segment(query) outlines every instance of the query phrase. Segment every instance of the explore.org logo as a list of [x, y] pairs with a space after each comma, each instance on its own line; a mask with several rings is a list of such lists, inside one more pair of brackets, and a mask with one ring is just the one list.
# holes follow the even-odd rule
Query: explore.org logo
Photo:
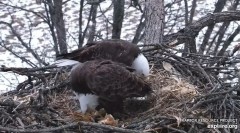
[[219, 128], [223, 128], [238, 129], [238, 119], [211, 119], [203, 118], [197, 119], [189, 118], [185, 118], [180, 120], [183, 122], [198, 122], [205, 123], [207, 124], [207, 128], [212, 128], [216, 129]]
[[213, 129], [220, 128], [227, 128], [238, 129], [238, 125], [221, 125], [218, 124], [214, 125], [207, 125], [207, 128], [215, 128]]

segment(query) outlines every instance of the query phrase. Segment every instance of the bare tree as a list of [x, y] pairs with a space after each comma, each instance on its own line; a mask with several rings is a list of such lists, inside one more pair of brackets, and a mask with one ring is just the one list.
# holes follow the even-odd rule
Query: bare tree
[[164, 0], [146, 0], [145, 11], [146, 22], [145, 31], [144, 43], [147, 44], [161, 44], [163, 40], [164, 26]]
[[45, 1], [48, 6], [48, 11], [46, 11], [50, 14], [51, 20], [51, 21], [56, 30], [57, 38], [59, 49], [60, 54], [67, 53], [67, 49], [66, 34], [65, 26], [63, 18], [63, 14], [62, 10], [63, 0], [45, 0]]
[[[196, 8], [196, 4], [197, 0], [193, 0], [192, 3], [192, 7], [190, 11], [190, 16], [189, 14], [188, 5], [188, 1], [186, 0], [184, 0], [185, 6], [185, 26], [187, 26], [192, 23], [194, 15]], [[185, 43], [184, 47], [184, 51], [182, 55], [183, 57], [188, 56], [188, 53], [196, 53], [197, 51], [196, 47], [196, 43], [195, 38], [191, 38], [190, 40], [189, 38], [189, 41]]]
[[120, 39], [121, 35], [122, 24], [124, 16], [124, 10], [125, 0], [113, 0], [113, 23], [112, 38], [115, 39]]
[[[208, 28], [204, 36], [203, 42], [202, 43], [199, 49], [199, 53], [201, 54], [203, 53], [205, 49], [208, 44], [208, 42], [210, 38], [211, 34], [213, 31], [214, 25], [210, 25], [209, 27], [208, 25]], [[225, 5], [227, 0], [218, 0], [218, 2], [216, 4], [215, 8], [214, 13], [219, 12], [221, 12], [223, 9]]]
[[83, 12], [84, 0], [81, 0], [80, 3], [79, 18], [78, 22], [79, 24], [78, 39], [78, 44], [79, 42], [78, 47], [79, 48], [81, 48], [83, 44], [84, 38], [84, 36], [82, 32], [83, 18]]
[[94, 4], [93, 6], [92, 4], [92, 10], [91, 21], [92, 23], [89, 29], [89, 35], [88, 42], [92, 42], [94, 39], [95, 35], [96, 36], [95, 32], [96, 34], [96, 20], [97, 12], [98, 4]]
[[144, 34], [141, 32], [144, 30], [145, 24], [144, 14], [142, 14], [140, 21], [137, 28], [136, 32], [132, 41], [132, 43], [137, 44], [142, 38]]

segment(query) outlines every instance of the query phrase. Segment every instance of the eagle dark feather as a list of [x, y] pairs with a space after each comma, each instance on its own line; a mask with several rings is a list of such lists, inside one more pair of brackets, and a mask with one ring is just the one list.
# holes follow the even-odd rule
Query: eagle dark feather
[[57, 66], [62, 66], [73, 65], [78, 64], [71, 69], [71, 74], [70, 79], [73, 90], [78, 93], [77, 96], [80, 102], [80, 107], [82, 112], [85, 113], [87, 109], [95, 109], [98, 104], [102, 102], [104, 104], [112, 110], [112, 106], [120, 106], [125, 98], [132, 97], [141, 97], [150, 92], [152, 90], [147, 83], [142, 79], [141, 75], [148, 76], [149, 74], [149, 64], [147, 59], [141, 52], [137, 45], [131, 43], [127, 41], [116, 39], [112, 40], [107, 40], [89, 43], [83, 47], [70, 53], [64, 54], [57, 56], [58, 61], [56, 63]]
[[105, 97], [110, 100], [111, 100], [117, 97], [121, 98], [134, 97], [141, 97], [145, 95], [151, 91], [151, 89], [141, 76], [137, 75], [133, 73], [131, 68], [123, 64], [114, 62], [109, 60], [95, 60], [91, 61], [88, 61], [82, 64], [77, 66], [72, 70], [71, 75], [71, 84], [74, 90], [75, 91], [79, 93], [90, 93], [95, 94], [101, 97]]
[[93, 94], [99, 96], [100, 99], [103, 99], [109, 103], [122, 103], [123, 99], [131, 97], [142, 97], [151, 92], [151, 90], [150, 86], [146, 83], [142, 77], [132, 72], [134, 70], [124, 64], [115, 62], [108, 60], [94, 60], [92, 61], [88, 61], [82, 64], [80, 64], [76, 66], [72, 69], [70, 81], [73, 89], [75, 92], [83, 94]]
[[131, 43], [127, 41], [116, 39], [112, 39], [114, 40], [107, 40], [95, 42], [92, 42], [87, 44], [83, 47], [70, 53], [59, 55], [57, 57], [58, 61], [60, 59], [68, 59], [75, 60], [81, 62], [98, 59], [108, 59], [114, 61], [123, 63], [129, 66], [133, 64], [132, 63], [134, 60], [141, 52], [137, 45]]

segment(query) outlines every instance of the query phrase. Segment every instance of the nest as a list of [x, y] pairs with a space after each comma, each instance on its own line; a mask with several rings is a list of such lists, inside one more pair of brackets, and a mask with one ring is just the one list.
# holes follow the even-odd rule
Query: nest
[[66, 74], [60, 74], [57, 72], [45, 75], [45, 82], [36, 79], [30, 88], [29, 86], [22, 84], [20, 86], [29, 89], [20, 89], [1, 94], [0, 99], [0, 130], [7, 132], [87, 132], [123, 132], [127, 133], [152, 132], [201, 132], [227, 131], [232, 132], [237, 132], [238, 128], [214, 128], [214, 125], [239, 125], [239, 121], [236, 119], [240, 117], [239, 104], [239, 96], [232, 93], [236, 88], [219, 88], [216, 86], [211, 91], [199, 87], [193, 84], [188, 77], [183, 78], [183, 76], [161, 69], [154, 68], [151, 75], [147, 80], [151, 85], [154, 91], [152, 95], [142, 99], [128, 99], [125, 104], [126, 108], [125, 109], [131, 114], [126, 117], [122, 118], [117, 117], [111, 114], [107, 114], [104, 110], [94, 111], [84, 115], [78, 112], [79, 108], [79, 103], [74, 97], [72, 90], [69, 87]]

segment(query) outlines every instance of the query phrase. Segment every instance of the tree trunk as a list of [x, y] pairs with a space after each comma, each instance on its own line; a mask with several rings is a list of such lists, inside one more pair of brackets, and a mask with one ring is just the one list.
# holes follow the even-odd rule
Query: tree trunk
[[113, 26], [112, 35], [112, 39], [120, 39], [121, 35], [122, 21], [123, 23], [124, 14], [124, 10], [125, 0], [113, 0], [114, 11], [113, 12]]
[[66, 36], [65, 25], [63, 18], [62, 6], [63, 2], [62, 0], [53, 0], [53, 4], [54, 4], [52, 8], [53, 8], [53, 13], [51, 14], [53, 18], [53, 22], [56, 29], [58, 43], [59, 45], [60, 54], [68, 53], [67, 52]]
[[83, 46], [83, 42], [84, 38], [83, 40], [84, 37], [82, 31], [83, 33], [83, 27], [82, 29], [83, 21], [83, 14], [84, 0], [81, 0], [80, 2], [79, 17], [79, 21], [78, 19], [79, 25], [79, 32], [78, 30], [79, 34], [78, 41], [79, 41], [78, 48], [81, 48]]
[[147, 44], [161, 44], [163, 40], [164, 28], [164, 0], [146, 0], [145, 12], [146, 14], [146, 21], [145, 32], [144, 43]]
[[93, 7], [92, 8], [92, 12], [91, 21], [92, 23], [90, 27], [89, 28], [89, 35], [88, 42], [93, 42], [94, 38], [96, 34], [96, 22], [97, 12], [98, 4], [92, 5]]
[[[188, 5], [188, 1], [186, 0], [184, 0], [185, 4], [185, 25], [186, 27], [190, 24], [192, 23], [194, 15], [196, 8], [197, 5], [196, 4], [197, 0], [193, 0], [192, 3], [192, 7], [190, 12], [190, 16], [187, 14], [189, 14]], [[189, 39], [185, 44], [184, 47], [184, 51], [182, 55], [182, 57], [185, 57], [189, 55], [189, 53], [195, 53], [197, 52], [196, 48], [197, 46], [196, 47], [196, 42], [194, 38], [191, 38], [193, 39]]]

